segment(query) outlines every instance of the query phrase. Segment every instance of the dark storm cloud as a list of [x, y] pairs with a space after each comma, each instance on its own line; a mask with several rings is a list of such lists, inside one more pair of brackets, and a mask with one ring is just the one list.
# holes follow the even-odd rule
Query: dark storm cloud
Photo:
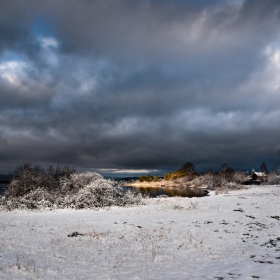
[[22, 2], [0, 1], [0, 159], [3, 172], [11, 169], [17, 164], [25, 160], [43, 164], [57, 163], [74, 165], [81, 169], [149, 169], [174, 170], [187, 161], [193, 161], [200, 170], [215, 169], [225, 162], [236, 168], [257, 168], [265, 160], [271, 169], [277, 165], [277, 152], [280, 148], [280, 132], [277, 121], [280, 116], [279, 72], [280, 68], [280, 32], [278, 27], [280, 19], [280, 1], [130, 1], [33, 1]]

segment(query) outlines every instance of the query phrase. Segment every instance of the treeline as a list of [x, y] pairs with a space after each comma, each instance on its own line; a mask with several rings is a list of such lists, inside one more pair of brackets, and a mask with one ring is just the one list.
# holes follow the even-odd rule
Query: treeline
[[[193, 163], [189, 162], [187, 162], [178, 170], [171, 173], [166, 173], [163, 178], [163, 179], [168, 181], [177, 179], [189, 176], [191, 178], [195, 178], [195, 177], [200, 175], [199, 173], [195, 171], [195, 166]], [[156, 176], [147, 175], [143, 175], [139, 177], [139, 181], [142, 182], [156, 182], [160, 181], [160, 180], [159, 176], [155, 175]]]
[[192, 180], [199, 176], [212, 176], [214, 185], [220, 185], [226, 181], [229, 182], [234, 182], [238, 181], [239, 182], [246, 179], [246, 175], [244, 172], [238, 171], [234, 171], [234, 169], [230, 167], [225, 163], [221, 166], [219, 170], [215, 172], [209, 171], [206, 172], [202, 174], [198, 172], [195, 171], [195, 166], [192, 162], [187, 162], [178, 170], [171, 173], [168, 173], [164, 175], [164, 180], [176, 180], [181, 178], [185, 178], [188, 180]]
[[[185, 185], [188, 182], [193, 181], [194, 184], [206, 184], [210, 188], [218, 188], [222, 186], [231, 184], [235, 184], [239, 185], [244, 183], [249, 177], [249, 172], [244, 172], [237, 170], [236, 171], [225, 163], [221, 165], [218, 171], [209, 171], [202, 173], [196, 172], [194, 164], [190, 162], [186, 162], [179, 170], [174, 171], [170, 173], [166, 173], [163, 178], [167, 181], [174, 181], [178, 180]], [[269, 174], [266, 164], [263, 162], [260, 167], [260, 171], [265, 173], [267, 176], [266, 183], [271, 184], [280, 184], [280, 168], [272, 170]], [[138, 179], [142, 182], [157, 182], [159, 177], [149, 175], [145, 176], [143, 175]], [[255, 172], [253, 168], [252, 174]]]
[[[238, 179], [242, 175], [243, 180], [247, 176], [245, 175], [249, 175], [249, 172], [243, 172], [238, 170], [236, 171], [232, 168], [227, 165], [226, 163], [222, 164], [218, 171], [209, 171], [202, 173], [197, 172], [195, 169], [195, 165], [191, 162], [186, 162], [188, 163], [183, 164], [181, 168], [177, 170], [170, 173], [166, 173], [163, 177], [164, 180], [169, 181], [173, 181], [178, 179], [187, 177], [190, 181], [199, 176], [211, 175], [218, 185], [221, 180], [225, 180], [229, 182], [234, 181], [241, 181]], [[139, 177], [140, 182], [157, 182], [160, 180], [158, 176], [143, 175]], [[280, 176], [280, 166], [278, 170], [275, 169], [270, 172], [269, 178], [276, 177], [278, 173]], [[267, 165], [263, 162], [260, 167], [260, 171], [268, 175]], [[253, 168], [252, 173], [255, 172]]]
[[[186, 162], [188, 163], [183, 164], [180, 169], [177, 170], [170, 173], [166, 173], [163, 178], [164, 180], [169, 181], [173, 181], [181, 178], [185, 178], [188, 180], [192, 180], [197, 177], [200, 176], [206, 175], [208, 176], [208, 178], [210, 174], [212, 179], [213, 177], [213, 184], [218, 186], [227, 181], [227, 182], [236, 181], [240, 182], [240, 180], [241, 176], [243, 181], [246, 177], [243, 172], [237, 171], [235, 171], [225, 163], [220, 167], [218, 171], [214, 172], [210, 171], [208, 171], [202, 174], [196, 171], [195, 169], [195, 165], [191, 162]], [[159, 180], [159, 176], [143, 175], [139, 177], [139, 181], [142, 182], [158, 182]], [[264, 164], [263, 163], [262, 166], [262, 170], [264, 166]]]

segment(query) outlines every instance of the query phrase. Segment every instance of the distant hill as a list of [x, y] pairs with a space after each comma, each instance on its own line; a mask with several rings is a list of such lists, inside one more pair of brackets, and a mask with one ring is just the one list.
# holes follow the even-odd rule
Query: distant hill
[[119, 181], [125, 181], [136, 180], [140, 177], [124, 177], [122, 178], [114, 178], [114, 180]]
[[0, 174], [0, 183], [9, 183], [12, 178], [12, 175], [6, 175]]

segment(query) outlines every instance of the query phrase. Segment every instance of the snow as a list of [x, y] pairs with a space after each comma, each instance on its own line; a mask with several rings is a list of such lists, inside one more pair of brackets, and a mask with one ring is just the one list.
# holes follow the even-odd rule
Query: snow
[[280, 271], [280, 186], [262, 186], [218, 195], [211, 192], [211, 196], [199, 198], [158, 198], [146, 200], [147, 205], [137, 206], [128, 208], [114, 207], [97, 211], [91, 210], [62, 210], [38, 212], [26, 211], [0, 212], [0, 279], [195, 279], [279, 279]]

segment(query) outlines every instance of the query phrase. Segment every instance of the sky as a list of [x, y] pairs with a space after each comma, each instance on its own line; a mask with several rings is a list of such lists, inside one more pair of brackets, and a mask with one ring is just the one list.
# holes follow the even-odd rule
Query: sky
[[0, 5], [0, 174], [6, 174], [23, 162], [27, 161], [44, 166], [57, 164], [74, 166], [78, 171], [96, 171], [106, 176], [131, 176], [149, 173], [162, 175], [179, 168], [186, 162], [194, 162], [197, 171], [216, 170], [224, 163], [235, 169], [245, 170], [258, 169], [264, 161], [270, 170], [280, 164], [280, 68], [280, 1], [266, 0], [175, 0], [171, 1], [163, 0], [70, 0], [66, 1], [46, 0], [29, 0], [21, 1], [1, 0]]

